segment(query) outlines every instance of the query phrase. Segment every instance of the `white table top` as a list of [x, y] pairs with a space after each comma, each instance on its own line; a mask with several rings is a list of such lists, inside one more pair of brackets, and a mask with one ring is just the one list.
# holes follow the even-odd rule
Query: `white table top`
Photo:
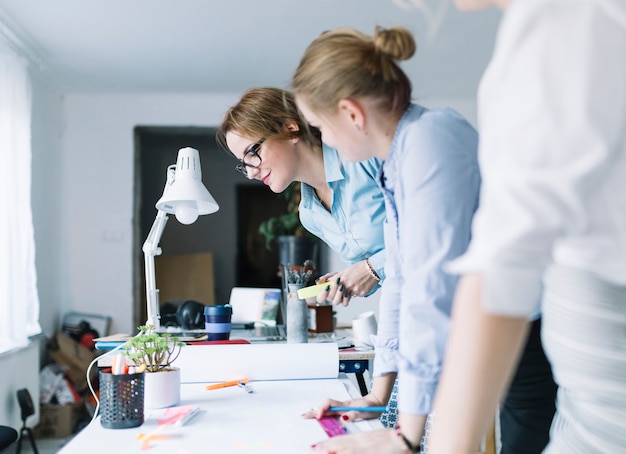
[[[183, 384], [181, 388], [181, 404], [201, 408], [202, 412], [182, 427], [172, 424], [159, 426], [158, 421], [164, 417], [165, 410], [153, 410], [146, 413], [144, 425], [129, 429], [104, 429], [97, 418], [69, 442], [60, 452], [66, 454], [89, 452], [108, 452], [117, 454], [142, 452], [142, 442], [137, 437], [153, 434], [165, 437], [147, 441], [148, 452], [152, 454], [171, 454], [244, 453], [293, 454], [310, 452], [310, 445], [328, 437], [318, 421], [301, 418], [302, 413], [318, 405], [329, 397], [344, 400], [360, 394], [343, 374], [339, 379], [291, 380], [258, 381], [249, 383], [255, 392], [251, 395], [236, 387], [207, 391], [202, 383]], [[354, 432], [383, 427], [376, 419], [349, 424], [347, 430]]]

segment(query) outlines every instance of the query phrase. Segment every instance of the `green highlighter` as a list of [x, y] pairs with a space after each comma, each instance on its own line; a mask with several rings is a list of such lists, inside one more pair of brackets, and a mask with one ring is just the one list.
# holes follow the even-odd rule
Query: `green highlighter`
[[297, 293], [299, 299], [304, 299], [311, 298], [315, 297], [321, 292], [329, 285], [333, 285], [335, 283], [327, 282], [322, 283], [306, 287], [298, 290]]

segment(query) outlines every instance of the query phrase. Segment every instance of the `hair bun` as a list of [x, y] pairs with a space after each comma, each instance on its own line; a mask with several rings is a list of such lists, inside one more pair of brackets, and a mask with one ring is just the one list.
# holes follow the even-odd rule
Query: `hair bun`
[[373, 38], [374, 45], [376, 50], [391, 57], [393, 59], [399, 61], [408, 60], [415, 54], [417, 47], [416, 43], [410, 31], [402, 27], [393, 27], [388, 29], [378, 26], [375, 31]]

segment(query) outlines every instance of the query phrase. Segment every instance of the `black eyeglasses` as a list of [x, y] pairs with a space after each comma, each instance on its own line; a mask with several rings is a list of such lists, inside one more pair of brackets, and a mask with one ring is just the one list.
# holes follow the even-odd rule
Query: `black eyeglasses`
[[259, 167], [262, 161], [261, 157], [259, 155], [260, 147], [267, 138], [262, 138], [247, 149], [244, 154], [242, 158], [241, 163], [236, 166], [236, 170], [242, 174], [247, 177], [248, 173], [247, 168], [249, 167], [255, 169]]

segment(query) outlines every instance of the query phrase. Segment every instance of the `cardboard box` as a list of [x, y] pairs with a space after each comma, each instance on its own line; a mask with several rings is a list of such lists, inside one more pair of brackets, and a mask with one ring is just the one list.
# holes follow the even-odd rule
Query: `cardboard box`
[[[53, 361], [63, 366], [67, 366], [66, 376], [74, 385], [79, 392], [87, 388], [87, 383], [86, 374], [89, 364], [96, 358], [96, 354], [70, 337], [59, 331], [48, 342], [47, 346], [48, 352]], [[98, 370], [95, 366], [92, 370]]]
[[40, 404], [40, 422], [34, 429], [34, 434], [36, 438], [63, 438], [71, 436], [75, 431], [78, 421], [82, 415], [85, 408], [82, 401], [77, 403], [61, 405], [52, 405]]

